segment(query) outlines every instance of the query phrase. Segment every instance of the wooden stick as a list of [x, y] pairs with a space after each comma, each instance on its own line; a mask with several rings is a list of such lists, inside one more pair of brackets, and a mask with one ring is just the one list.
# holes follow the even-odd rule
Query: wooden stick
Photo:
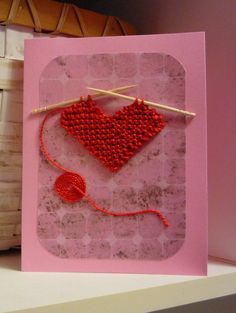
[[[64, 101], [59, 103], [53, 104], [43, 107], [33, 109], [31, 113], [34, 114], [36, 114], [44, 112], [57, 108], [66, 106], [76, 102], [80, 101], [80, 98], [75, 98], [77, 99], [72, 99]], [[130, 88], [132, 88], [136, 86], [137, 85], [131, 85], [127, 86], [119, 87], [109, 90], [112, 92], [118, 92], [126, 90]], [[99, 97], [101, 96], [104, 96], [104, 92], [102, 92], [99, 91], [91, 96], [94, 98]]]
[[[196, 116], [196, 113], [186, 111], [172, 107], [166, 105], [160, 104], [150, 101], [144, 100], [144, 103], [151, 106], [156, 107], [161, 109], [170, 111], [181, 114], [191, 116]], [[133, 102], [137, 98], [129, 96], [121, 94], [115, 93], [116, 92], [106, 90], [89, 87], [86, 87], [90, 90], [96, 91], [99, 92], [116, 97], [126, 99]], [[143, 100], [139, 99], [137, 100], [141, 101]]]

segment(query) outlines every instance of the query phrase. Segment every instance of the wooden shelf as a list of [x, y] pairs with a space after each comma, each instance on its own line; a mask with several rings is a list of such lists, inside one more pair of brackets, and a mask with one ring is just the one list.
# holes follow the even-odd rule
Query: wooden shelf
[[73, 312], [94, 313], [115, 312], [127, 312], [144, 313], [201, 301], [229, 295], [236, 293], [236, 267], [225, 263], [220, 263], [213, 261], [209, 261], [208, 268], [208, 277], [182, 276], [153, 275], [113, 274], [57, 273], [28, 273], [20, 271], [20, 255], [16, 253], [0, 254], [0, 288], [1, 292], [0, 313], [11, 312], [15, 311], [25, 313], [31, 312], [44, 313], [48, 312], [52, 313]]

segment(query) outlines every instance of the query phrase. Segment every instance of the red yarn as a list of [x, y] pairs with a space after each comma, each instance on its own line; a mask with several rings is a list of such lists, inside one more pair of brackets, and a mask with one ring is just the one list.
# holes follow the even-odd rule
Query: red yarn
[[154, 109], [150, 109], [142, 100], [140, 104], [137, 99], [133, 104], [125, 107], [115, 113], [114, 115], [110, 116], [103, 112], [96, 104], [96, 103], [90, 96], [87, 101], [83, 100], [65, 109], [61, 114], [61, 125], [66, 131], [66, 132], [74, 137], [83, 145], [88, 149], [90, 153], [96, 157], [109, 169], [113, 172], [117, 171], [147, 142], [154, 136], [161, 131], [164, 126], [164, 122], [162, 116], [157, 113]]
[[[72, 127], [71, 131], [78, 137], [78, 133], [87, 125], [86, 130], [99, 128], [100, 123], [90, 124], [94, 122], [93, 118], [89, 123], [88, 115], [85, 119], [84, 112], [88, 112], [90, 117], [97, 114], [102, 116], [103, 120], [105, 118], [111, 119], [111, 117], [107, 116], [96, 106], [94, 101], [89, 97], [87, 101], [82, 100], [68, 108], [60, 108], [48, 112], [44, 118], [40, 128], [40, 148], [46, 160], [53, 166], [64, 172], [65, 173], [58, 177], [54, 185], [54, 189], [63, 200], [67, 202], [75, 202], [81, 200], [84, 196], [93, 208], [107, 214], [113, 216], [132, 216], [140, 214], [153, 213], [157, 215], [166, 227], [170, 226], [169, 222], [159, 210], [147, 209], [147, 210], [128, 212], [117, 212], [109, 211], [103, 208], [98, 207], [94, 200], [90, 196], [86, 194], [86, 186], [85, 179], [80, 175], [60, 165], [56, 160], [52, 158], [45, 145], [43, 136], [45, 124], [49, 117], [54, 114], [62, 111], [61, 118], [61, 122], [63, 127], [69, 130]], [[103, 163], [113, 171], [118, 170], [133, 154], [138, 148], [141, 145], [161, 130], [164, 125], [162, 117], [153, 110], [148, 109], [149, 121], [151, 125], [147, 134], [143, 135], [141, 126], [140, 128], [140, 134], [142, 134], [132, 147], [127, 150], [121, 150], [124, 152], [121, 158], [121, 162], [116, 162], [112, 163], [106, 159], [102, 159]], [[132, 115], [131, 112], [140, 111], [139, 119], [142, 120], [143, 107], [145, 112], [148, 112], [146, 106], [135, 101], [132, 105], [123, 108], [122, 110], [115, 113], [117, 120], [126, 112]], [[99, 134], [97, 134], [97, 141], [93, 155], [99, 156], [98, 151], [101, 151], [101, 155], [103, 155], [104, 144], [102, 144], [99, 138]], [[72, 115], [75, 119], [77, 125], [70, 126]], [[139, 129], [138, 127], [139, 120], [136, 119], [136, 123], [132, 123], [132, 128], [135, 124], [135, 130]], [[81, 118], [88, 122], [82, 123], [83, 127], [80, 127], [78, 122]], [[130, 115], [124, 125], [129, 129]], [[115, 145], [117, 138], [113, 141], [109, 141], [109, 143]], [[68, 112], [71, 114], [70, 119], [66, 119]], [[64, 127], [63, 124], [66, 120], [68, 126]], [[88, 111], [86, 111], [86, 105], [88, 105]], [[118, 135], [119, 139], [124, 137]], [[107, 137], [109, 132], [105, 132]], [[138, 116], [135, 112], [134, 116]], [[100, 147], [96, 145], [100, 143]], [[121, 120], [124, 120], [123, 115]], [[132, 140], [135, 138], [131, 136]], [[128, 136], [126, 132], [125, 136]], [[123, 141], [127, 143], [127, 140]], [[91, 146], [89, 146], [91, 152]], [[140, 122], [142, 126], [144, 125]], [[113, 150], [114, 152], [117, 148]]]
[[76, 202], [80, 200], [85, 195], [86, 189], [86, 185], [84, 179], [78, 174], [69, 172], [65, 172], [65, 173], [59, 176], [56, 181], [54, 185], [55, 190], [58, 194], [64, 201], [71, 202]]
[[98, 207], [94, 201], [87, 195], [85, 195], [85, 196], [87, 200], [95, 209], [100, 211], [106, 214], [113, 216], [131, 216], [143, 214], [149, 213], [153, 213], [157, 215], [163, 223], [165, 227], [169, 227], [171, 225], [161, 212], [160, 210], [149, 209], [145, 210], [136, 211], [126, 212], [116, 212], [107, 210], [103, 208]]

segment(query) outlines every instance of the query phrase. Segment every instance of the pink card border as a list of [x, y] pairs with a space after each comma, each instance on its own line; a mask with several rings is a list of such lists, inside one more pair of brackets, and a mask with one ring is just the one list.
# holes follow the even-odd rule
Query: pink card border
[[[205, 33], [194, 33], [136, 36], [90, 38], [72, 39], [66, 38], [25, 40], [25, 52], [24, 87], [28, 91], [24, 93], [23, 159], [23, 185], [22, 206], [23, 210], [22, 233], [22, 271], [40, 271], [103, 272], [144, 273], [199, 275], [207, 275], [207, 257], [208, 253], [207, 236], [207, 210], [208, 206], [207, 189], [207, 137], [206, 104], [205, 53]], [[130, 52], [156, 52], [169, 54], [181, 62], [186, 71], [186, 110], [196, 112], [196, 117], [187, 125], [186, 133], [186, 235], [184, 244], [176, 254], [168, 259], [161, 261], [111, 260], [95, 260], [61, 259], [50, 254], [41, 246], [36, 233], [37, 208], [38, 154], [38, 126], [37, 117], [29, 116], [32, 108], [37, 107], [39, 102], [39, 79], [42, 71], [50, 61], [60, 55], [107, 53], [123, 53]]]

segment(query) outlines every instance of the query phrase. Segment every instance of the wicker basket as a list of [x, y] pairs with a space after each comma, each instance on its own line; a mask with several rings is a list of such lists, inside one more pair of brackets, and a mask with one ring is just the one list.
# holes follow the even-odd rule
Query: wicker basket
[[115, 17], [111, 17], [80, 9], [73, 5], [59, 3], [47, 0], [36, 1], [2, 0], [0, 3], [0, 22], [3, 24], [0, 27], [0, 132], [0, 250], [8, 249], [15, 246], [20, 245], [21, 223], [21, 210], [20, 206], [21, 200], [22, 137], [22, 92], [23, 70], [23, 45], [24, 39], [46, 36], [58, 35], [75, 36], [79, 37], [86, 36], [104, 36], [134, 34], [134, 29], [128, 24]]

